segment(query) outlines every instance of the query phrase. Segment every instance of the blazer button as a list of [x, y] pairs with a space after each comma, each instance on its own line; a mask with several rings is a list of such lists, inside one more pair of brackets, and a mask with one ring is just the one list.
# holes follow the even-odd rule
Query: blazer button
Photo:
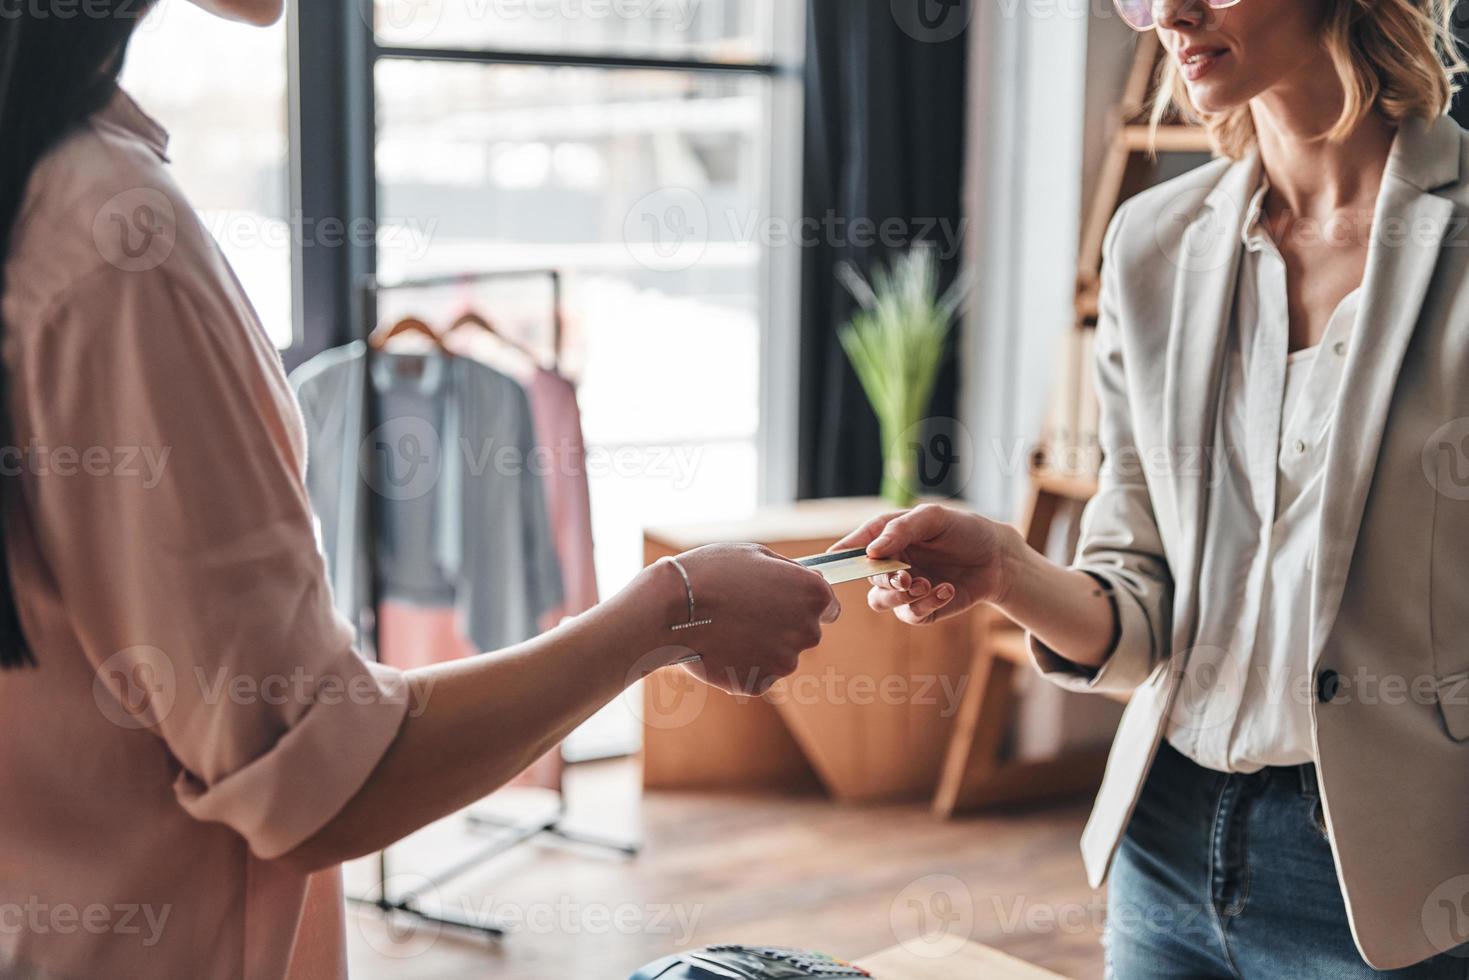
[[1324, 704], [1331, 704], [1340, 693], [1341, 683], [1339, 674], [1333, 670], [1328, 669], [1320, 672], [1317, 680], [1318, 684], [1317, 691], [1319, 701]]

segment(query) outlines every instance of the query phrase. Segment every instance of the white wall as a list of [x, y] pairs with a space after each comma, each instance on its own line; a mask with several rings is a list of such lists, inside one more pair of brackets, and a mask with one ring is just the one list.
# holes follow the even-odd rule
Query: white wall
[[965, 384], [960, 396], [960, 419], [974, 439], [977, 464], [966, 494], [971, 503], [997, 518], [1011, 519], [1019, 512], [1026, 486], [1026, 455], [1040, 431], [1052, 393], [1057, 345], [1072, 325], [1074, 288], [1082, 217], [1105, 148], [1111, 108], [1119, 98], [1131, 59], [1133, 33], [1096, 0], [983, 0], [971, 31], [970, 128], [967, 199], [969, 254], [979, 278], [977, 297], [966, 323], [963, 347]]
[[[1104, 4], [1089, 0], [982, 0], [972, 32], [970, 157], [968, 167], [969, 255], [980, 279], [975, 303], [965, 325], [960, 417], [974, 441], [978, 461], [966, 494], [973, 505], [999, 520], [1018, 516], [1027, 488], [1027, 455], [1040, 431], [1053, 392], [1062, 337], [1073, 328], [1075, 284], [1081, 225], [1130, 65], [1135, 38]], [[1120, 714], [1117, 706], [1103, 699], [1067, 694], [1026, 671], [1019, 681], [1023, 694], [1017, 724], [1016, 752], [1020, 757], [1049, 756], [1065, 748], [1107, 741]]]

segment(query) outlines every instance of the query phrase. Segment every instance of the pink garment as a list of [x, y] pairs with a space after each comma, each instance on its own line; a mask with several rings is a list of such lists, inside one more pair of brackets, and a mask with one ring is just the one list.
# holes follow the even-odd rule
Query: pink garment
[[537, 369], [525, 385], [531, 405], [538, 446], [548, 450], [550, 466], [545, 478], [550, 520], [563, 573], [565, 601], [561, 611], [563, 616], [575, 616], [595, 606], [599, 600], [596, 578], [585, 448], [575, 388], [568, 379], [552, 371]]
[[461, 659], [478, 653], [459, 627], [455, 611], [450, 607], [429, 607], [396, 600], [384, 600], [379, 607], [378, 619], [379, 643], [383, 662], [393, 667], [406, 670]]
[[[421, 606], [401, 601], [385, 600], [379, 607], [379, 639], [384, 663], [406, 670], [464, 658], [478, 653], [459, 627], [454, 610], [450, 608]], [[564, 762], [558, 745], [508, 784], [514, 786], [530, 786], [561, 791]]]
[[353, 631], [334, 613], [304, 484], [305, 442], [299, 413], [276, 354], [221, 254], [166, 171], [163, 131], [122, 93], [49, 154], [32, 178], [5, 270], [3, 351], [14, 445], [3, 457], [17, 488], [6, 523], [6, 555], [36, 669], [0, 673], [0, 711], [8, 734], [0, 761], [0, 976], [73, 977], [324, 978], [346, 975], [340, 872], [305, 877], [276, 860], [316, 833], [357, 793], [398, 733], [408, 706], [402, 674], [367, 664], [353, 651]]

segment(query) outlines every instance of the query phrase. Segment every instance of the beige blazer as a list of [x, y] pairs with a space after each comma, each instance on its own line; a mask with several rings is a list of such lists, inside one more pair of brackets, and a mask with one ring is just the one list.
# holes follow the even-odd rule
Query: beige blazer
[[[1354, 936], [1366, 961], [1380, 969], [1403, 967], [1469, 940], [1469, 230], [1469, 172], [1464, 163], [1469, 137], [1450, 119], [1405, 122], [1395, 140], [1378, 202], [1358, 330], [1352, 337], [1329, 444], [1310, 595], [1299, 597], [1301, 614], [1311, 617], [1312, 717], [1326, 819]], [[1210, 443], [1247, 203], [1261, 176], [1258, 153], [1238, 162], [1219, 160], [1128, 201], [1109, 228], [1096, 349], [1104, 463], [1099, 492], [1085, 510], [1076, 566], [1104, 574], [1116, 585], [1122, 630], [1116, 653], [1099, 672], [1080, 671], [1030, 636], [1031, 653], [1046, 677], [1073, 691], [1132, 692], [1081, 847], [1093, 887], [1103, 881], [1177, 697], [1190, 650], [1207, 642], [1195, 634], [1198, 595], [1228, 584], [1201, 580], [1202, 522], [1210, 486]]]

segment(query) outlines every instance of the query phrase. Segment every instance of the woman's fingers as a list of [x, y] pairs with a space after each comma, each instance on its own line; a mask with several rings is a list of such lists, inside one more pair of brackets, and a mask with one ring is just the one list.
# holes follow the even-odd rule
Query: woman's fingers
[[933, 540], [942, 534], [949, 520], [948, 512], [941, 507], [925, 505], [887, 521], [881, 532], [866, 545], [868, 555], [874, 558], [884, 558], [895, 557], [914, 544]]
[[834, 552], [865, 548], [881, 534], [890, 522], [902, 516], [906, 512], [894, 511], [871, 519], [856, 530], [831, 546], [827, 551]]
[[[932, 585], [926, 578], [913, 579], [910, 589], [895, 589], [877, 585], [869, 591], [869, 606], [876, 611], [893, 611], [930, 597], [934, 590]], [[952, 598], [952, 586], [949, 586], [950, 598]]]
[[946, 583], [941, 585], [930, 594], [897, 608], [896, 613], [901, 620], [914, 625], [920, 625], [931, 621], [932, 617], [952, 602], [956, 594], [954, 587]]
[[868, 604], [871, 609], [878, 612], [893, 611], [909, 603], [911, 599], [905, 591], [889, 589], [881, 586], [875, 586], [868, 592]]

